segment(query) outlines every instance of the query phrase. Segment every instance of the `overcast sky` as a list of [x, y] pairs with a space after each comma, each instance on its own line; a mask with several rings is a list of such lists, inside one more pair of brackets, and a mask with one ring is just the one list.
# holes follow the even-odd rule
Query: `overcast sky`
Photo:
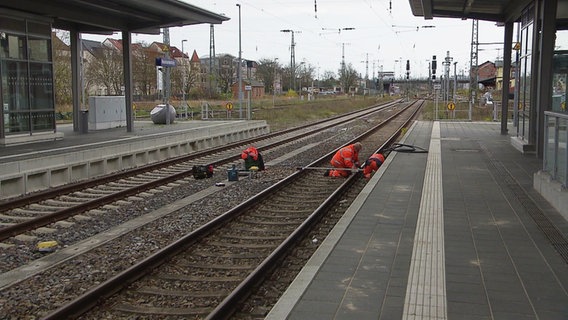
[[[382, 65], [383, 71], [394, 71], [398, 77], [405, 72], [406, 60], [410, 60], [412, 76], [428, 76], [428, 65], [434, 54], [438, 58], [438, 75], [442, 69], [441, 62], [448, 52], [456, 64], [458, 73], [469, 70], [472, 33], [472, 20], [436, 18], [432, 20], [412, 16], [409, 0], [252, 0], [238, 1], [216, 0], [183, 0], [183, 1], [210, 11], [227, 16], [230, 20], [215, 26], [215, 49], [217, 54], [226, 53], [238, 56], [239, 46], [239, 9], [236, 4], [241, 4], [241, 42], [243, 59], [256, 60], [277, 58], [280, 64], [289, 66], [291, 55], [291, 34], [279, 31], [285, 29], [294, 30], [296, 66], [303, 61], [314, 66], [319, 74], [329, 70], [336, 73], [341, 64], [343, 51], [346, 64], [350, 64], [364, 76], [368, 73], [370, 78]], [[209, 56], [210, 25], [194, 25], [170, 29], [170, 44], [181, 48], [182, 40], [186, 39], [183, 50], [191, 55], [194, 49], [199, 56]], [[479, 64], [503, 56], [502, 44], [490, 44], [503, 42], [503, 28], [489, 22], [479, 21]], [[133, 41], [162, 42], [164, 37], [133, 34]], [[86, 35], [85, 39], [102, 39]], [[344, 28], [355, 28], [351, 30], [338, 31]]]

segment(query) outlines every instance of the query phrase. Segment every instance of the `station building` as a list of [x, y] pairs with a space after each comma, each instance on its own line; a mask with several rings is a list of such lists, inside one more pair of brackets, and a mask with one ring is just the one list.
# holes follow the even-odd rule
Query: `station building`
[[[0, 117], [0, 145], [29, 142], [57, 138], [59, 134], [55, 125], [55, 101], [51, 36], [52, 28], [70, 31], [73, 103], [73, 123], [75, 131], [81, 131], [80, 88], [80, 41], [82, 33], [105, 34], [109, 35], [121, 31], [124, 45], [123, 69], [125, 88], [125, 106], [132, 106], [131, 41], [131, 33], [159, 34], [162, 28], [205, 23], [218, 24], [230, 19], [225, 17], [177, 0], [108, 0], [102, 5], [95, 1], [83, 0], [69, 0], [53, 1], [31, 0], [29, 1], [3, 1], [0, 5], [0, 101], [3, 111]], [[127, 130], [132, 132], [133, 120], [131, 108], [126, 108]]]

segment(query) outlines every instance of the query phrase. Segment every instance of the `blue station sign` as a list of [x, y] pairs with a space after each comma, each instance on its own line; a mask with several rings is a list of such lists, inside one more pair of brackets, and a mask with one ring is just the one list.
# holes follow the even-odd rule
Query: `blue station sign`
[[156, 66], [169, 67], [175, 67], [176, 65], [176, 61], [173, 59], [169, 58], [165, 58], [161, 57], [162, 58], [156, 58]]

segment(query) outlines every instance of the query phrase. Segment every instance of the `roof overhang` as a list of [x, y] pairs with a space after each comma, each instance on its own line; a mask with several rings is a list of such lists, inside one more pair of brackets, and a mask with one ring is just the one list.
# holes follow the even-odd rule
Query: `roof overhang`
[[15, 0], [11, 1], [4, 1], [0, 5], [0, 9], [12, 10], [20, 13], [43, 17], [50, 19], [54, 28], [69, 30], [76, 30], [83, 33], [111, 33], [117, 31], [126, 31], [138, 33], [159, 33], [160, 28], [200, 24], [219, 24], [230, 19], [228, 17], [176, 0], [83, 0]]
[[[498, 22], [503, 23], [516, 21], [521, 14], [522, 10], [526, 8], [529, 4], [534, 2], [534, 0], [409, 0], [413, 15], [418, 16], [422, 16], [426, 19], [432, 19], [435, 17], [441, 17], [467, 19], [473, 19]], [[564, 0], [557, 0], [560, 2]]]

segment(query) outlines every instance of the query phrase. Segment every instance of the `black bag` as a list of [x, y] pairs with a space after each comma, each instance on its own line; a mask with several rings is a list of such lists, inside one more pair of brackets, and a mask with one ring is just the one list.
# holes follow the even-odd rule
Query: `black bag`
[[192, 173], [194, 178], [196, 179], [200, 179], [209, 178], [213, 176], [213, 166], [211, 165], [194, 165], [192, 169]]

